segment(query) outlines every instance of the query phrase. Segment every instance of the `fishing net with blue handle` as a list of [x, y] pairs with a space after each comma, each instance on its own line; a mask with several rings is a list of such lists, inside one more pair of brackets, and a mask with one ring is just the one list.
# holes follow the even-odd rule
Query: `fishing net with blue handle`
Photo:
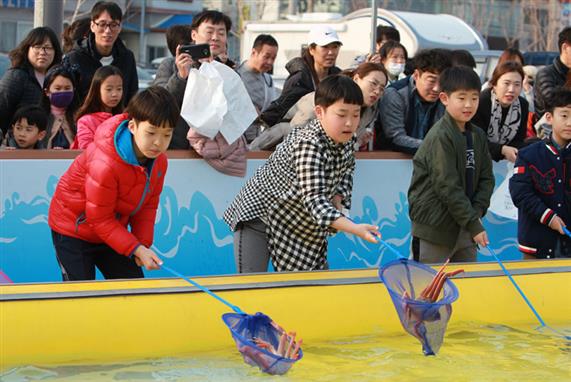
[[439, 350], [442, 344], [445, 331], [452, 312], [452, 304], [459, 296], [457, 288], [448, 278], [452, 275], [461, 272], [443, 273], [444, 267], [438, 272], [423, 264], [405, 259], [398, 259], [387, 264], [378, 271], [382, 281], [387, 288], [405, 330], [420, 341], [425, 355], [435, 355]]
[[270, 317], [258, 312], [254, 315], [235, 313], [226, 313], [221, 317], [230, 330], [238, 350], [242, 355], [245, 362], [252, 366], [257, 366], [262, 371], [269, 374], [278, 375], [284, 374], [290, 369], [293, 364], [301, 359], [303, 355], [302, 351], [300, 347], [301, 341], [295, 342], [290, 335], [286, 334], [285, 331], [273, 322]]

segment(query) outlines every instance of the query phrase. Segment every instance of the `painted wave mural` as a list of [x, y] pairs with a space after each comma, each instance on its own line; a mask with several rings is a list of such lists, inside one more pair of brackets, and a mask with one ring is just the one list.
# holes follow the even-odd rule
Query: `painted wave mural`
[[[161, 198], [156, 222], [154, 250], [168, 261], [169, 266], [189, 275], [229, 274], [236, 272], [233, 257], [233, 235], [206, 194], [199, 191], [191, 193], [189, 202], [181, 204], [173, 187], [165, 185]], [[18, 192], [3, 196], [0, 220], [0, 282], [31, 282], [60, 281], [60, 274], [53, 250], [47, 219], [48, 209], [58, 178], [52, 175], [48, 177], [43, 194], [25, 198]], [[385, 239], [404, 255], [409, 255], [411, 237], [406, 194], [399, 191], [397, 202], [392, 206], [384, 206], [385, 210], [392, 211], [390, 216], [383, 215], [375, 199], [367, 195], [353, 200], [353, 210], [362, 211], [359, 215], [351, 216], [357, 222], [365, 222], [378, 225]], [[331, 269], [378, 267], [393, 259], [395, 255], [381, 246], [369, 243], [351, 235], [340, 233], [330, 239], [328, 255]], [[517, 222], [488, 213], [484, 221], [493, 247], [505, 259], [520, 259], [516, 240]], [[169, 277], [168, 273], [161, 271], [146, 272], [147, 277]], [[491, 261], [487, 256], [479, 255], [479, 261]]]

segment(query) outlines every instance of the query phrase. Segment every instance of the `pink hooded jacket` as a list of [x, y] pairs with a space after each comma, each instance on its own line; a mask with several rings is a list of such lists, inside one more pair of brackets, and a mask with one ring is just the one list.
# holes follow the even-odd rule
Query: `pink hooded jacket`
[[247, 147], [245, 138], [242, 136], [230, 145], [223, 136], [219, 133], [212, 140], [198, 133], [191, 127], [188, 132], [187, 137], [191, 146], [198, 154], [204, 158], [206, 162], [218, 171], [227, 175], [240, 177], [244, 177], [246, 173], [247, 163], [246, 155]]
[[78, 119], [76, 126], [77, 127], [77, 131], [75, 139], [70, 149], [86, 149], [89, 144], [93, 142], [96, 130], [101, 123], [108, 119], [112, 117], [112, 114], [107, 112], [95, 112], [97, 113], [87, 114]]

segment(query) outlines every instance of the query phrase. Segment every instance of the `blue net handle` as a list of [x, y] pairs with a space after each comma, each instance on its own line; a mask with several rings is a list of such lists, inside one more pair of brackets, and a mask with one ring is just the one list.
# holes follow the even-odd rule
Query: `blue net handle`
[[[511, 274], [504, 265], [493, 249], [489, 246], [487, 246], [488, 251], [489, 251], [498, 263], [502, 270], [514, 286], [525, 302], [531, 310], [539, 322], [541, 326], [549, 329], [556, 334], [566, 339], [567, 340], [571, 340], [571, 336], [569, 336], [547, 325], [533, 305], [519, 286], [514, 279]], [[571, 232], [565, 227], [563, 227], [564, 232], [571, 238]]]
[[392, 252], [397, 255], [397, 258], [401, 258], [406, 259], [407, 257], [403, 255], [398, 251], [391, 245], [387, 243], [387, 242], [380, 238], [378, 238], [379, 242]]
[[191, 279], [185, 276], [171, 268], [165, 265], [162, 265], [161, 268], [165, 270], [178, 277], [183, 279], [194, 286], [218, 300], [229, 307], [237, 313], [246, 314], [237, 306], [232, 304], [215, 293]]

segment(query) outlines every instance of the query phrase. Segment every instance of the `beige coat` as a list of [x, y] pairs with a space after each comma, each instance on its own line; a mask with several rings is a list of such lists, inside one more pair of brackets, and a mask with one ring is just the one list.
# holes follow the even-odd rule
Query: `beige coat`
[[[302, 97], [287, 113], [293, 116], [289, 123], [283, 122], [263, 131], [250, 145], [250, 150], [254, 151], [274, 149], [277, 144], [281, 142], [294, 126], [300, 126], [306, 124], [311, 120], [316, 118], [315, 111], [315, 92], [311, 92]], [[371, 107], [366, 107], [362, 113], [360, 122], [356, 133], [357, 139], [355, 150], [359, 151], [360, 146], [362, 149], [364, 134], [368, 131], [374, 131], [374, 123], [378, 115], [378, 103]]]

